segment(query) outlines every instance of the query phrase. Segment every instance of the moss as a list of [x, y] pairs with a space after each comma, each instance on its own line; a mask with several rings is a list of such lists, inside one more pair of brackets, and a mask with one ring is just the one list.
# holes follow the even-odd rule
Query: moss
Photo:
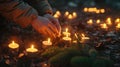
[[90, 58], [81, 56], [75, 56], [77, 57], [73, 57], [71, 60], [71, 63], [72, 67], [91, 67], [91, 65], [92, 63]]

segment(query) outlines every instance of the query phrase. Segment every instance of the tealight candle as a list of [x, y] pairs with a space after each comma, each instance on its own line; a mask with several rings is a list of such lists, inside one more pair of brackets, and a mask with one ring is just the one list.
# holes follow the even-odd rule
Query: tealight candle
[[31, 47], [26, 49], [27, 52], [29, 52], [33, 53], [38, 51], [38, 49], [34, 48], [34, 45], [31, 45]]
[[115, 23], [119, 23], [120, 21], [120, 19], [118, 17], [115, 21]]
[[93, 20], [91, 18], [88, 22], [87, 20], [87, 24], [92, 25], [93, 24]]
[[98, 25], [100, 22], [99, 18], [96, 22]]
[[68, 16], [69, 21], [70, 20], [74, 19], [73, 18], [73, 17], [70, 13]]
[[88, 8], [84, 8], [84, 12], [88, 12]]
[[100, 11], [101, 13], [105, 13], [105, 9], [101, 9]]
[[120, 29], [120, 23], [118, 23], [116, 27], [116, 28]]
[[96, 13], [99, 14], [100, 12], [100, 10], [96, 10]]
[[86, 37], [83, 33], [81, 38], [82, 40], [91, 39], [88, 37]]
[[19, 48], [19, 44], [18, 44], [13, 41], [11, 41], [13, 42], [9, 44], [8, 47], [12, 49], [14, 49]]
[[101, 28], [105, 29], [109, 29], [108, 28], [107, 24], [103, 23], [102, 25], [101, 23]]
[[68, 33], [68, 27], [67, 29], [66, 27], [65, 32], [62, 33], [65, 35], [70, 35], [69, 31]]
[[56, 13], [58, 16], [62, 16], [61, 15], [60, 11], [56, 11]]
[[77, 13], [75, 12], [73, 12], [72, 16], [73, 14], [73, 18], [76, 18], [77, 17]]
[[53, 17], [58, 19], [60, 17], [56, 14], [55, 13]]
[[71, 37], [70, 39], [69, 35], [65, 35], [67, 36], [63, 37], [63, 40], [67, 41], [71, 41]]
[[43, 45], [47, 46], [51, 46], [52, 44], [51, 40], [50, 39], [49, 37], [47, 41], [43, 41], [43, 43], [42, 41]]
[[66, 18], [69, 14], [69, 12], [67, 10], [64, 15]]
[[111, 18], [107, 18], [107, 20], [106, 21], [108, 25], [112, 25]]

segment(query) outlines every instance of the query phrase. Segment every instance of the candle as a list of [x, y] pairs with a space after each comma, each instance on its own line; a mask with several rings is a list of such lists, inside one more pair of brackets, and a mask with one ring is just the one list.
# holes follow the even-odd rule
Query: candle
[[103, 23], [102, 25], [101, 23], [101, 28], [105, 29], [109, 29], [108, 28], [107, 24]]
[[88, 12], [88, 8], [84, 8], [84, 12]]
[[38, 51], [38, 49], [34, 48], [34, 45], [31, 45], [31, 47], [26, 49], [27, 52], [29, 52], [33, 53]]
[[100, 10], [96, 10], [96, 13], [99, 14], [100, 12]]
[[93, 20], [91, 18], [88, 22], [87, 20], [87, 24], [92, 25], [93, 24]]
[[82, 36], [81, 39], [84, 40], [89, 39], [91, 38], [87, 37], [83, 34], [80, 35]]
[[70, 13], [68, 16], [69, 21], [70, 20], [74, 19], [73, 18], [73, 17]]
[[67, 36], [63, 37], [63, 40], [67, 41], [71, 41], [71, 37], [70, 39], [69, 35], [65, 35]]
[[100, 11], [101, 13], [105, 13], [105, 9], [101, 9]]
[[62, 16], [61, 15], [60, 11], [56, 11], [56, 13], [58, 16]]
[[108, 25], [112, 25], [111, 18], [107, 18], [107, 20], [106, 21]]
[[47, 41], [43, 41], [43, 43], [42, 41], [43, 45], [47, 46], [51, 46], [52, 44], [51, 40], [50, 39], [49, 37]]
[[58, 19], [60, 17], [56, 14], [55, 13], [53, 17]]
[[120, 21], [120, 19], [118, 17], [115, 21], [115, 23], [119, 23]]
[[116, 27], [116, 28], [120, 29], [120, 23], [118, 23]]
[[70, 37], [70, 33], [68, 31], [68, 27], [67, 29], [66, 27], [65, 32], [62, 33], [65, 35], [69, 35]]
[[14, 49], [19, 48], [19, 44], [18, 44], [13, 41], [11, 41], [13, 42], [9, 44], [8, 47], [12, 49]]
[[75, 12], [73, 12], [72, 16], [73, 14], [73, 18], [76, 18], [77, 17], [77, 13]]
[[69, 14], [69, 12], [67, 10], [64, 15], [66, 18]]
[[96, 22], [98, 25], [100, 22], [99, 18]]

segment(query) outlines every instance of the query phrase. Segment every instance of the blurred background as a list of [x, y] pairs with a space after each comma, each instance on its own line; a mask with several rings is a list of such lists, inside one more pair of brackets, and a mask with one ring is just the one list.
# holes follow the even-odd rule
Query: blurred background
[[75, 9], [79, 9], [83, 7], [95, 7], [93, 6], [100, 7], [105, 7], [106, 9], [106, 7], [118, 10], [120, 10], [120, 0], [49, 0], [49, 2], [52, 6], [54, 8], [60, 10], [67, 10], [72, 8]]

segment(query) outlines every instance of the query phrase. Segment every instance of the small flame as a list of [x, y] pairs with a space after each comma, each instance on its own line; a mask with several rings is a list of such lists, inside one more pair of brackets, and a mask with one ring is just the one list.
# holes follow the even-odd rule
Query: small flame
[[62, 16], [61, 15], [60, 11], [56, 11], [56, 13], [58, 16]]
[[99, 18], [96, 22], [98, 25], [100, 22]]
[[73, 17], [70, 13], [68, 16], [68, 19], [73, 19]]
[[118, 23], [116, 27], [116, 28], [120, 28], [120, 23]]
[[85, 35], [83, 34], [80, 35], [83, 37], [85, 37]]
[[65, 16], [68, 16], [69, 14], [69, 12], [67, 10], [65, 13]]
[[49, 39], [48, 37], [48, 43], [52, 42], [51, 41], [50, 37]]

